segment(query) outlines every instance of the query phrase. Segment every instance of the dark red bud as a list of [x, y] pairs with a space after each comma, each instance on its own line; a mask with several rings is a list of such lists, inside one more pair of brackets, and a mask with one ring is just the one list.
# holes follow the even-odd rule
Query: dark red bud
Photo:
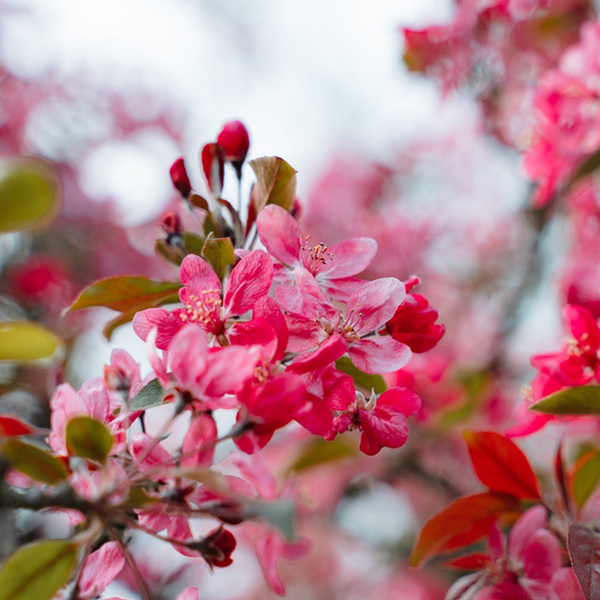
[[392, 318], [386, 325], [386, 329], [379, 333], [387, 333], [395, 340], [408, 345], [414, 353], [420, 353], [425, 352], [435, 347], [445, 332], [445, 327], [440, 324], [434, 324], [438, 317], [437, 311], [429, 306], [428, 301], [420, 294], [408, 294]]
[[223, 187], [224, 175], [225, 153], [219, 144], [215, 143], [211, 143], [204, 146], [201, 153], [201, 161], [202, 167], [208, 186], [214, 197], [219, 198]]
[[228, 122], [224, 125], [217, 139], [218, 144], [223, 148], [225, 152], [226, 160], [234, 164], [239, 163], [240, 167], [245, 160], [249, 147], [249, 135], [247, 129], [241, 121], [236, 120]]
[[206, 537], [199, 541], [188, 545], [190, 549], [198, 551], [210, 566], [223, 567], [230, 565], [233, 561], [231, 555], [235, 548], [237, 543], [233, 534], [221, 526], [217, 529], [209, 533]]
[[160, 226], [165, 232], [168, 236], [173, 235], [177, 235], [181, 236], [183, 231], [182, 226], [181, 220], [178, 214], [171, 211], [166, 213], [163, 217], [161, 221]]
[[179, 157], [173, 164], [170, 169], [170, 174], [174, 187], [178, 190], [182, 197], [187, 198], [192, 190], [191, 185], [185, 166], [184, 159]]

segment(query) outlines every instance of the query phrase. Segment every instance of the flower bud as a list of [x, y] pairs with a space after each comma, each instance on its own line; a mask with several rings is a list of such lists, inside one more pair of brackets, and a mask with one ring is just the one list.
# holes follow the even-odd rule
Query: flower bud
[[185, 166], [184, 159], [179, 157], [173, 164], [170, 169], [170, 174], [173, 185], [179, 192], [183, 198], [187, 198], [192, 190], [191, 185]]
[[183, 231], [181, 220], [178, 214], [172, 211], [168, 211], [163, 217], [161, 221], [160, 226], [168, 236], [173, 235], [177, 235], [181, 236]]
[[235, 167], [239, 177], [241, 173], [241, 167], [246, 157], [249, 147], [249, 135], [247, 129], [241, 121], [237, 120], [228, 122], [224, 125], [217, 139], [217, 143], [224, 149], [226, 160], [231, 163]]
[[209, 143], [204, 146], [201, 153], [201, 162], [203, 171], [209, 188], [215, 198], [221, 197], [220, 196], [224, 180], [224, 173], [225, 153], [222, 147], [217, 143]]
[[223, 567], [230, 565], [233, 561], [231, 555], [236, 546], [236, 540], [233, 534], [221, 526], [217, 529], [212, 531], [204, 539], [189, 544], [188, 547], [192, 550], [198, 551], [210, 566]]

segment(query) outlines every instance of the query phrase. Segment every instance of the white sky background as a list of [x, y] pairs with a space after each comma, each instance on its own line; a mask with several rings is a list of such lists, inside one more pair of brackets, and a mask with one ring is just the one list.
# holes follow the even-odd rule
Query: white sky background
[[[49, 76], [57, 80], [85, 82], [85, 89], [148, 90], [183, 109], [185, 122], [184, 149], [151, 136], [104, 145], [85, 160], [81, 183], [86, 193], [99, 198], [112, 197], [120, 203], [124, 223], [131, 225], [157, 216], [173, 194], [167, 167], [183, 152], [194, 183], [201, 182], [197, 160], [199, 148], [215, 138], [223, 123], [237, 117], [245, 122], [251, 133], [250, 157], [278, 154], [299, 171], [299, 194], [304, 197], [335, 154], [358, 154], [386, 162], [402, 145], [455, 130], [464, 122], [464, 142], [477, 126], [472, 103], [456, 94], [442, 100], [435, 83], [408, 73], [402, 63], [401, 25], [415, 28], [452, 19], [452, 0], [202, 0], [0, 0], [0, 6], [7, 7], [0, 22], [0, 60], [22, 78]], [[507, 158], [488, 147], [483, 154], [477, 147], [471, 154], [469, 172], [482, 181], [476, 184], [479, 196], [501, 192], [505, 201], [521, 203], [523, 185], [515, 176], [515, 156]], [[131, 344], [125, 327], [116, 333], [114, 343], [143, 356], [143, 345]], [[102, 357], [82, 364], [84, 378], [99, 374], [108, 349]], [[487, 210], [486, 203], [473, 203], [473, 195], [464, 194], [465, 211]], [[91, 333], [89, 344], [97, 348], [99, 335]], [[135, 110], [149, 110], [143, 102]]]
[[[117, 89], [143, 87], [175, 100], [189, 112], [184, 151], [189, 163], [195, 165], [198, 149], [216, 136], [223, 122], [240, 117], [251, 130], [252, 156], [279, 154], [300, 171], [300, 191], [305, 190], [337, 148], [367, 151], [382, 159], [391, 145], [439, 124], [442, 118], [451, 119], [449, 108], [440, 116], [438, 93], [433, 83], [407, 74], [401, 63], [400, 24], [417, 26], [451, 17], [449, 0], [374, 0], [368, 3], [357, 0], [227, 0], [8, 0], [3, 3], [18, 10], [5, 17], [0, 42], [1, 59], [23, 77], [34, 77], [50, 71], [58, 79], [77, 73], [92, 85]], [[122, 197], [121, 186], [106, 179], [106, 161], [98, 159], [105, 183], [97, 182], [91, 174], [84, 183], [87, 191], [101, 194], [98, 185]], [[137, 206], [136, 198], [126, 198], [124, 204]]]

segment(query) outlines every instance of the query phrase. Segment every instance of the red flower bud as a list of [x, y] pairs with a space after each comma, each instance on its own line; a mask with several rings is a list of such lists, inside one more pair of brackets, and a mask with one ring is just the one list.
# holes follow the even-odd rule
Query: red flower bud
[[386, 325], [386, 329], [381, 333], [388, 333], [394, 339], [409, 346], [414, 353], [423, 353], [435, 347], [445, 332], [444, 324], [434, 324], [438, 317], [437, 311], [429, 306], [428, 302], [421, 294], [408, 294], [390, 321]]
[[235, 548], [237, 543], [233, 534], [221, 526], [217, 529], [209, 533], [206, 537], [199, 541], [189, 544], [189, 548], [193, 550], [199, 551], [210, 567], [225, 567], [233, 563], [231, 555]]
[[165, 232], [168, 236], [173, 235], [177, 235], [181, 236], [183, 231], [182, 226], [181, 220], [178, 214], [171, 211], [166, 213], [163, 217], [161, 221], [160, 226]]
[[204, 146], [201, 153], [201, 161], [204, 174], [209, 188], [215, 198], [220, 197], [224, 179], [224, 173], [225, 153], [222, 147], [216, 143], [209, 143]]
[[226, 123], [223, 127], [217, 139], [217, 143], [224, 149], [226, 160], [232, 163], [238, 173], [239, 178], [241, 171], [241, 167], [246, 157], [249, 147], [249, 135], [247, 129], [241, 121], [237, 120]]
[[170, 169], [170, 174], [174, 187], [178, 190], [182, 197], [187, 198], [191, 191], [191, 185], [185, 166], [184, 159], [179, 157], [173, 164]]

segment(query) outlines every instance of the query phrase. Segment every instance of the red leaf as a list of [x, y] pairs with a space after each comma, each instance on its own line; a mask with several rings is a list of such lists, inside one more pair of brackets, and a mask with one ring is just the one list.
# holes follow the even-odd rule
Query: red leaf
[[567, 485], [567, 479], [562, 454], [563, 440], [561, 439], [556, 453], [554, 469], [556, 478], [564, 506], [569, 514], [571, 513], [570, 500]]
[[574, 572], [581, 587], [586, 600], [600, 600], [600, 535], [591, 527], [584, 523], [574, 523], [569, 527], [568, 538], [568, 550]]
[[462, 434], [467, 442], [474, 470], [481, 482], [493, 491], [512, 495], [520, 499], [541, 499], [536, 476], [526, 456], [511, 440], [496, 432], [478, 432], [466, 431]]
[[430, 519], [422, 528], [412, 553], [410, 561], [411, 566], [418, 566], [425, 560], [441, 552], [469, 545], [487, 534], [492, 526], [499, 517], [506, 513], [512, 513], [519, 510], [519, 503], [515, 497], [501, 493], [488, 492], [460, 497]]
[[35, 428], [26, 422], [17, 417], [12, 415], [0, 414], [0, 435], [7, 436], [13, 436], [28, 435], [35, 432]]
[[490, 558], [487, 554], [481, 553], [471, 553], [473, 554], [464, 555], [448, 561], [446, 561], [442, 564], [446, 567], [451, 567], [468, 570], [476, 571], [484, 569], [490, 564]]

